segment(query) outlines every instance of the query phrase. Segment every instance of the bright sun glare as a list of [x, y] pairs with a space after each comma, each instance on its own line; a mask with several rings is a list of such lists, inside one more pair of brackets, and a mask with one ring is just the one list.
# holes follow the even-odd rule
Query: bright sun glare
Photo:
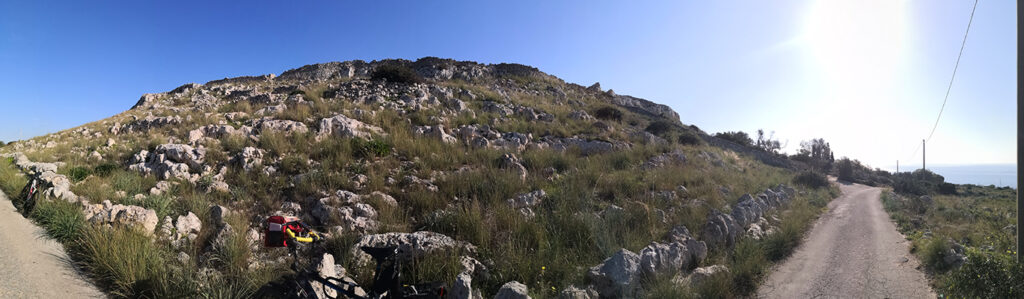
[[[880, 136], [874, 136], [878, 142], [896, 142], [897, 135], [902, 136], [904, 132], [896, 132], [883, 121], [863, 122], [861, 117], [868, 115], [890, 120], [889, 109], [879, 109], [900, 100], [904, 85], [901, 79], [907, 57], [905, 2], [897, 0], [865, 0], [861, 1], [818, 1], [811, 3], [804, 21], [800, 40], [806, 54], [810, 73], [814, 81], [806, 82], [818, 90], [817, 94], [810, 98], [812, 121], [823, 125], [802, 127], [796, 130], [807, 138], [823, 134], [835, 136], [832, 140], [836, 147], [856, 148], [863, 147], [863, 132], [889, 132]], [[860, 158], [871, 161], [890, 156], [878, 147], [867, 147], [858, 151]]]
[[903, 58], [904, 22], [902, 1], [882, 0], [868, 0], [866, 1], [818, 1], [812, 4], [805, 27], [805, 39], [806, 45], [822, 74], [826, 76], [830, 87], [848, 96], [862, 92], [877, 93], [888, 85], [897, 71], [897, 67]]

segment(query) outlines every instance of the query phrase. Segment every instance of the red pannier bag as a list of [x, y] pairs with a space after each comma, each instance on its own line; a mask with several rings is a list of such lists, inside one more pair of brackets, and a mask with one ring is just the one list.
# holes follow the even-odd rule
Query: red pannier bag
[[291, 224], [290, 226], [288, 223], [296, 222], [300, 220], [296, 217], [280, 216], [270, 216], [267, 221], [264, 238], [266, 247], [287, 247], [287, 238], [285, 234], [285, 229], [291, 229], [294, 233], [299, 233], [303, 231], [302, 226]]

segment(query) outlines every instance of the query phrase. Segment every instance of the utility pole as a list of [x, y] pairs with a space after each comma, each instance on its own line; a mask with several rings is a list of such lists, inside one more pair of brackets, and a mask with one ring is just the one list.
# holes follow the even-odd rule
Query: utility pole
[[899, 174], [899, 162], [897, 159], [896, 168], [896, 174]]
[[926, 169], [925, 158], [926, 157], [925, 150], [925, 141], [926, 140], [922, 139], [922, 168], [923, 170]]
[[[1022, 215], [1021, 211], [1024, 210], [1024, 200], [1020, 192], [1021, 186], [1024, 186], [1024, 176], [1020, 164], [1022, 157], [1021, 149], [1024, 144], [1021, 139], [1021, 135], [1024, 130], [1024, 126], [1021, 121], [1024, 116], [1024, 108], [1022, 108], [1024, 101], [1024, 87], [1019, 83], [1021, 70], [1024, 70], [1024, 54], [1019, 50], [1024, 43], [1021, 40], [1020, 30], [1018, 30], [1018, 52], [1017, 63], [1018, 69], [1016, 82], [1018, 82], [1017, 103], [1017, 189], [1017, 224], [1016, 228], [1017, 234], [1017, 259], [1018, 263], [1024, 262], [1024, 258], [1021, 257], [1024, 253], [1022, 239], [1024, 239], [1024, 230], [1022, 230]], [[1017, 7], [1018, 29], [1021, 24], [1021, 19], [1024, 14], [1024, 8], [1019, 1]]]

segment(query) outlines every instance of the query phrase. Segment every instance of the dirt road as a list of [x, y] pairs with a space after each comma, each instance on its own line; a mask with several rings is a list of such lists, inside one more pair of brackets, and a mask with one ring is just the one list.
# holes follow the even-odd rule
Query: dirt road
[[61, 244], [45, 235], [45, 232], [18, 213], [11, 202], [4, 194], [0, 191], [0, 298], [101, 298], [105, 296], [91, 284], [78, 275], [69, 265], [67, 256]]
[[818, 220], [800, 247], [784, 262], [775, 268], [758, 291], [758, 297], [765, 298], [932, 298], [936, 297], [928, 285], [925, 275], [920, 271], [915, 269], [919, 264], [908, 250], [909, 243], [897, 230], [882, 207], [880, 199], [881, 189], [855, 184], [840, 184], [843, 195], [829, 204], [829, 211]]

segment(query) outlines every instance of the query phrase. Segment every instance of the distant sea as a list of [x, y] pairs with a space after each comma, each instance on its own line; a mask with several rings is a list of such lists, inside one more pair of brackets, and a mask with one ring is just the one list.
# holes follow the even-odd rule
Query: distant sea
[[[1017, 188], [1016, 179], [1016, 173], [1017, 169], [1015, 164], [986, 164], [984, 165], [943, 165], [927, 166], [928, 170], [939, 174], [944, 177], [946, 182], [957, 184], [972, 184], [984, 186], [993, 185], [998, 187], [1007, 186], [1013, 188]], [[901, 172], [912, 171], [911, 169], [901, 167]], [[920, 168], [918, 166], [912, 169], [915, 170]]]

